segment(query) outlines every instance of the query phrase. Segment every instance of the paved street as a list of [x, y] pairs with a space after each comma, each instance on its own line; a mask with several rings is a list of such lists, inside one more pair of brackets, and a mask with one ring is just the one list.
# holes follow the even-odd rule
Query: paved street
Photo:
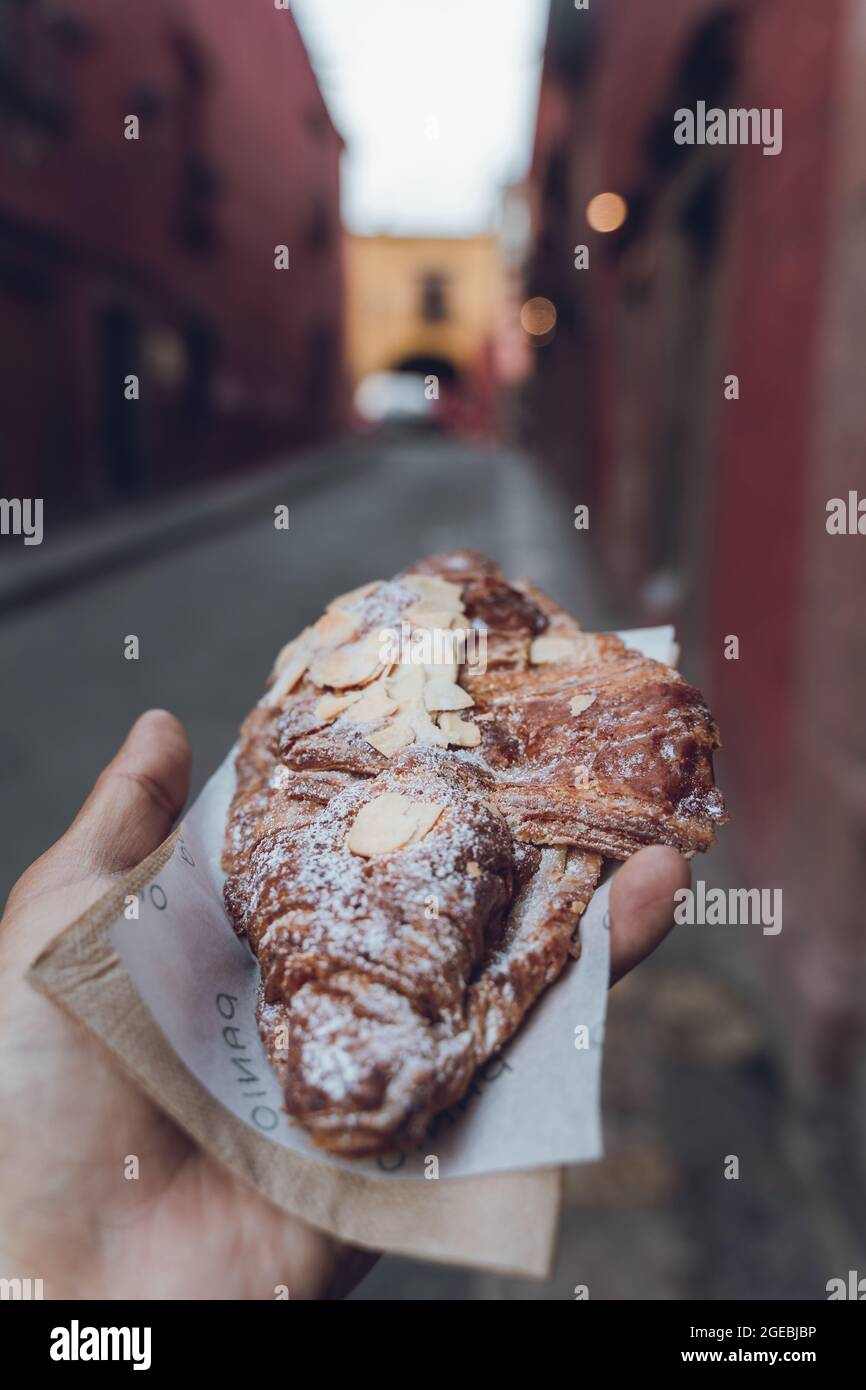
[[[16, 801], [10, 839], [4, 843], [0, 881], [5, 891], [23, 866], [64, 828], [92, 781], [137, 714], [150, 706], [167, 706], [187, 724], [194, 751], [196, 789], [223, 757], [245, 712], [257, 698], [275, 652], [321, 611], [328, 598], [371, 578], [386, 577], [425, 552], [473, 545], [504, 561], [513, 573], [528, 573], [594, 621], [600, 616], [588, 597], [580, 534], [573, 530], [570, 504], [543, 486], [516, 457], [409, 439], [384, 450], [352, 445], [340, 460], [324, 455], [321, 488], [295, 487], [290, 469], [274, 485], [273, 495], [231, 531], [205, 517], [195, 542], [33, 606], [0, 622], [6, 670], [0, 750]], [[274, 529], [272, 506], [281, 501], [292, 509], [289, 532]], [[133, 633], [140, 638], [140, 660], [124, 659], [124, 638]]]
[[[195, 755], [195, 790], [223, 757], [242, 716], [257, 697], [275, 651], [318, 613], [330, 597], [371, 578], [388, 575], [427, 551], [473, 545], [489, 552], [514, 573], [528, 573], [591, 626], [628, 622], [629, 615], [609, 612], [593, 591], [584, 538], [572, 528], [573, 505], [515, 455], [409, 438], [389, 445], [359, 444], [321, 456], [321, 483], [302, 486], [290, 469], [274, 479], [273, 492], [229, 528], [203, 513], [200, 532], [164, 554], [155, 541], [154, 556], [33, 604], [0, 622], [6, 680], [0, 742], [10, 815], [0, 877], [5, 889], [28, 862], [60, 833], [137, 713], [153, 704], [170, 708], [187, 723]], [[355, 1297], [446, 1298], [571, 1297], [575, 1283], [589, 1284], [591, 1297], [819, 1298], [838, 1261], [857, 1258], [834, 1223], [832, 1198], [789, 1140], [793, 1127], [760, 991], [762, 939], [732, 947], [722, 931], [681, 928], [650, 963], [613, 992], [605, 1070], [608, 1160], [571, 1176], [557, 1275], [552, 1286], [497, 1279], [387, 1258]], [[725, 882], [723, 850], [701, 866], [706, 879]], [[272, 508], [279, 501], [291, 507], [291, 530], [275, 531]], [[740, 1156], [741, 1180], [723, 1180], [724, 1157]], [[132, 633], [140, 638], [140, 661], [124, 660], [124, 639]]]

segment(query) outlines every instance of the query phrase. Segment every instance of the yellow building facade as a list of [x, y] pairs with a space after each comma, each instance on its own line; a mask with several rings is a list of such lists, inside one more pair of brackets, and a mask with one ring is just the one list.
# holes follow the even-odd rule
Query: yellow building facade
[[494, 237], [452, 238], [348, 236], [346, 248], [347, 296], [346, 344], [350, 371], [355, 385], [372, 373], [402, 370], [435, 371], [470, 377], [481, 367], [502, 318], [503, 274], [498, 244]]

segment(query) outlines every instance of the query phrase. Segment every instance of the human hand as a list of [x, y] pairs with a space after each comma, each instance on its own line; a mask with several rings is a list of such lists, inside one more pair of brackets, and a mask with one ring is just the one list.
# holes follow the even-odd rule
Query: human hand
[[[27, 968], [63, 927], [96, 902], [115, 880], [144, 859], [169, 833], [187, 798], [190, 769], [189, 745], [183, 727], [168, 713], [153, 710], [138, 720], [117, 756], [101, 775], [78, 817], [62, 839], [28, 869], [12, 892], [0, 930], [0, 1107], [4, 1120], [0, 1150], [0, 1276], [43, 1278], [46, 1297], [108, 1299], [270, 1299], [278, 1285], [287, 1285], [291, 1299], [331, 1296], [351, 1285], [353, 1272], [369, 1268], [370, 1259], [287, 1216], [215, 1163], [124, 1076], [97, 1040], [23, 980]], [[139, 1157], [140, 1179], [132, 1183], [123, 1177], [124, 1158], [131, 1153]]]
[[[125, 1077], [97, 1040], [25, 982], [26, 969], [60, 931], [101, 897], [117, 878], [142, 861], [169, 833], [186, 800], [191, 764], [184, 728], [166, 712], [152, 711], [138, 721], [65, 836], [25, 872], [11, 894], [0, 931], [0, 1105], [6, 1123], [0, 1143], [0, 1275], [43, 1279], [48, 1298], [113, 1298], [269, 1299], [278, 1285], [286, 1285], [292, 1298], [335, 1296], [350, 1290], [374, 1257], [342, 1245], [285, 1214], [219, 1166]], [[612, 984], [654, 949], [672, 925], [673, 891], [689, 882], [688, 867], [674, 851], [654, 846], [639, 852], [619, 870], [611, 889], [611, 978]], [[127, 1154], [139, 1156], [140, 1180], [130, 1184], [122, 1174]]]
[[637, 852], [619, 867], [611, 883], [609, 907], [611, 924], [611, 949], [610, 982], [612, 986], [658, 947], [674, 925], [674, 896], [677, 891], [690, 885], [690, 871], [688, 863], [679, 853], [667, 846], [649, 846]]

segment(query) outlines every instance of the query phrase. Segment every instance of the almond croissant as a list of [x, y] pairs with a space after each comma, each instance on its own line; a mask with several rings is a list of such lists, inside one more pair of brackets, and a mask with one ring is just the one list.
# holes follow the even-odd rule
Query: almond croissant
[[[465, 553], [430, 558], [405, 575], [346, 594], [278, 656], [270, 690], [243, 726], [224, 855], [227, 907], [238, 931], [245, 934], [262, 970], [259, 1029], [284, 1087], [286, 1110], [322, 1149], [348, 1156], [381, 1154], [421, 1140], [435, 1114], [462, 1099], [477, 1068], [508, 1041], [539, 994], [559, 975], [574, 945], [576, 926], [597, 884], [604, 854], [624, 858], [643, 843], [667, 843], [687, 852], [708, 847], [725, 810], [711, 773], [718, 733], [700, 695], [672, 670], [627, 650], [617, 637], [589, 634], [530, 585], [509, 585], [485, 557]], [[426, 640], [449, 634], [484, 638], [486, 666], [462, 661], [459, 644]]]

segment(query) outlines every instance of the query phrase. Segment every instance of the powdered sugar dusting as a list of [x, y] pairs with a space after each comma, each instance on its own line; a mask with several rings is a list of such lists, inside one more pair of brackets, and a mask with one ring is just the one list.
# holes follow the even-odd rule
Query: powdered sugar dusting
[[[349, 709], [325, 719], [317, 691], [305, 679], [266, 720], [251, 716], [238, 760], [239, 784], [226, 839], [226, 903], [259, 959], [264, 989], [259, 1025], [285, 1084], [287, 1109], [322, 1147], [341, 1154], [376, 1153], [419, 1136], [433, 1114], [460, 1098], [479, 1064], [511, 1037], [529, 1007], [566, 964], [576, 924], [598, 881], [602, 852], [628, 852], [640, 842], [698, 839], [721, 813], [708, 758], [716, 734], [698, 694], [668, 669], [629, 651], [611, 635], [581, 634], [573, 662], [526, 668], [535, 634], [572, 622], [506, 585], [489, 562], [443, 557], [423, 569], [455, 578], [464, 592], [467, 624], [491, 623], [493, 670], [462, 674], [483, 739], [478, 748], [439, 748], [429, 715], [413, 724], [415, 744], [388, 759], [368, 742], [370, 728], [387, 727], [390, 715], [361, 728]], [[352, 853], [346, 841], [360, 809], [388, 793], [420, 806], [435, 804], [445, 808], [426, 834], [385, 852]], [[355, 642], [400, 625], [407, 607], [425, 596], [410, 575], [380, 584], [349, 601]], [[289, 1033], [288, 1056], [280, 1059], [272, 1045], [278, 1027]], [[521, 840], [566, 848], [521, 852]]]

